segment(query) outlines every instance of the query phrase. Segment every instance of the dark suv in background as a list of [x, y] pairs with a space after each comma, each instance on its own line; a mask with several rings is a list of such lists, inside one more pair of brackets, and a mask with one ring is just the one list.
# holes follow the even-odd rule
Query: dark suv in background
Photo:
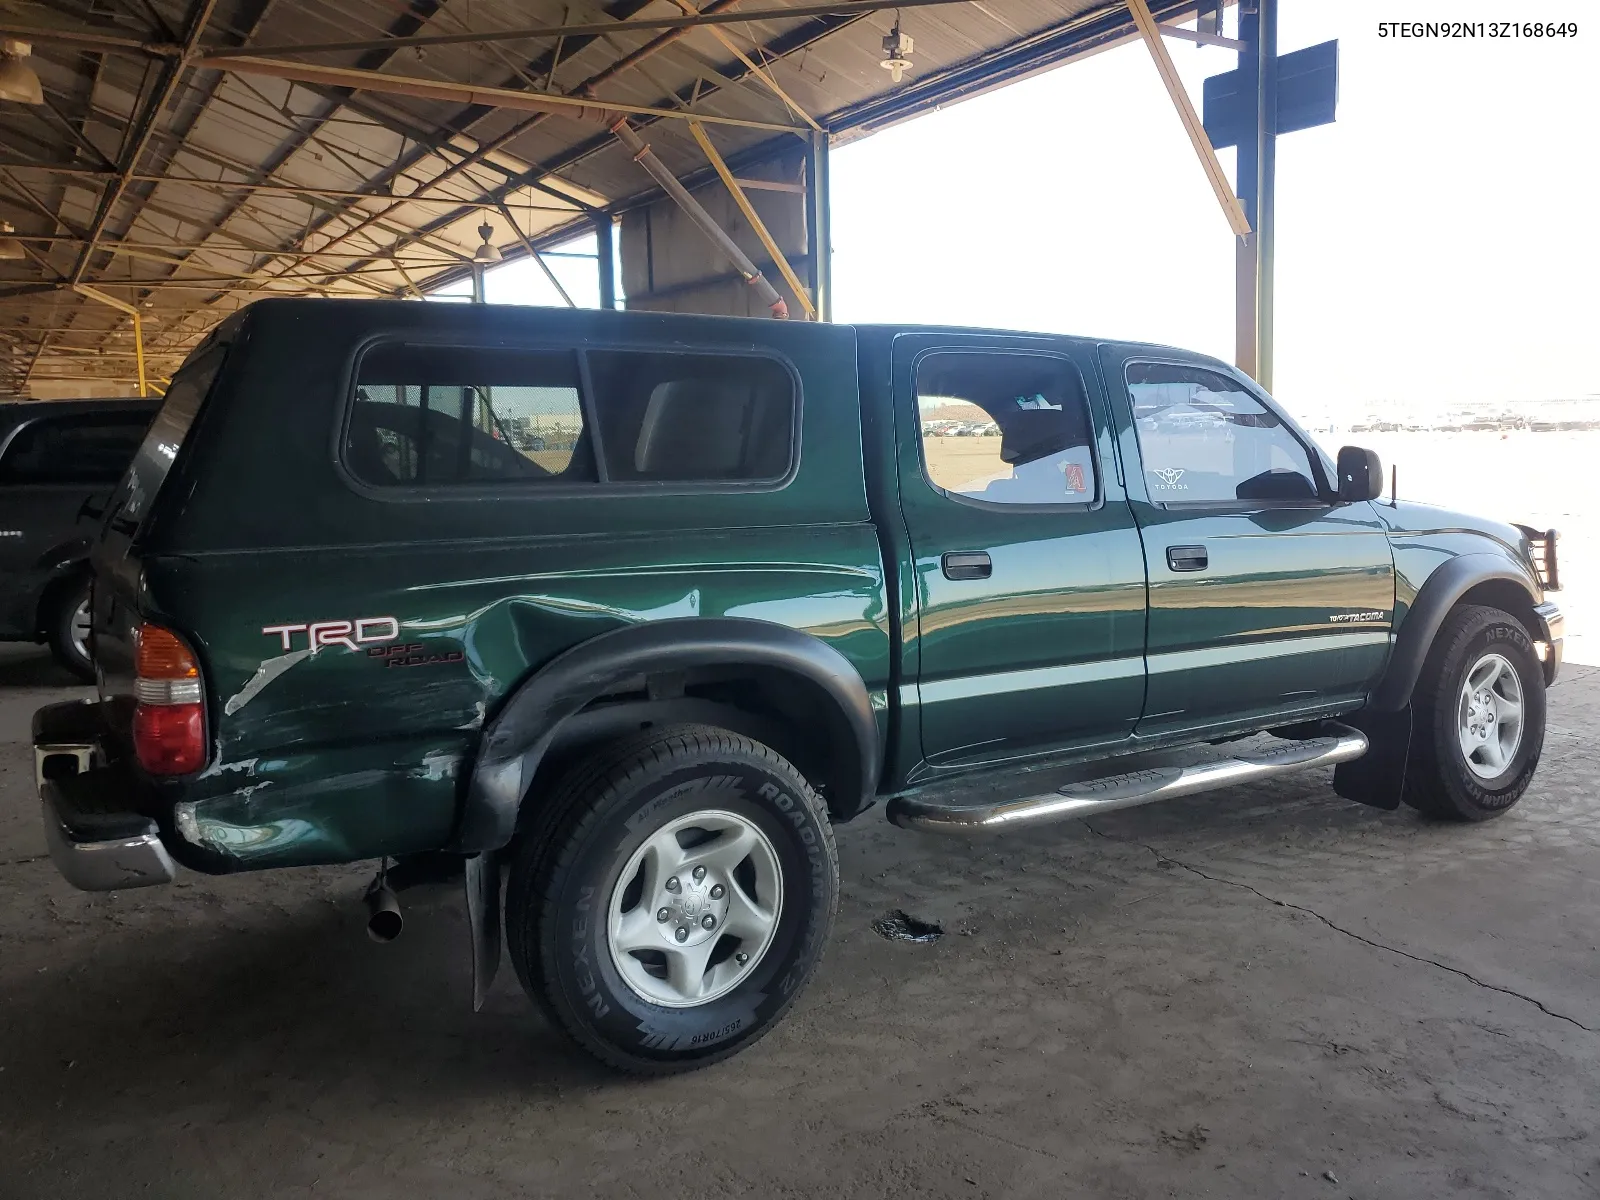
[[92, 522], [78, 529], [78, 516], [99, 510], [130, 462], [161, 402], [157, 399], [100, 399], [0, 403], [0, 640], [49, 642], [57, 660], [84, 679], [94, 678], [87, 643], [89, 624], [87, 559]]

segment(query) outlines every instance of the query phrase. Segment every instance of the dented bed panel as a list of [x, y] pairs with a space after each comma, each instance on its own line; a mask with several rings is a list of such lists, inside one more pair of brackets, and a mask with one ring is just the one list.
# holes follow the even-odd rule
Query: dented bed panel
[[807, 538], [808, 560], [793, 557], [794, 541], [752, 531], [683, 532], [674, 538], [538, 539], [494, 546], [396, 547], [349, 552], [230, 554], [156, 560], [144, 565], [149, 593], [173, 599], [160, 616], [190, 633], [205, 670], [213, 756], [207, 769], [184, 785], [179, 833], [233, 867], [309, 864], [433, 849], [445, 842], [456, 819], [466, 775], [458, 764], [474, 755], [484, 720], [525, 677], [561, 652], [604, 632], [653, 620], [700, 615], [748, 617], [806, 630], [847, 656], [874, 690], [887, 681], [889, 646], [874, 531], [865, 524], [813, 530]]

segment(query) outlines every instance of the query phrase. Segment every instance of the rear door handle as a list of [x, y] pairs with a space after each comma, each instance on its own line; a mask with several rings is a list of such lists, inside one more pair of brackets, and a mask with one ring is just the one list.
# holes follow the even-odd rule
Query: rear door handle
[[1167, 548], [1166, 555], [1169, 568], [1176, 572], [1190, 572], [1203, 570], [1208, 567], [1208, 552], [1206, 546], [1173, 546]]
[[964, 580], [987, 579], [992, 575], [992, 562], [988, 552], [952, 552], [943, 554], [941, 562], [943, 573], [949, 580]]

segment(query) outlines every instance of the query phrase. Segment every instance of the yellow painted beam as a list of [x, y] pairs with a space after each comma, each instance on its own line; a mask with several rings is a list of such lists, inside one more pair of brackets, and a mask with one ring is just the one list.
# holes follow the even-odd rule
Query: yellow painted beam
[[147, 380], [141, 317], [138, 309], [134, 306], [109, 295], [93, 287], [82, 284], [73, 285], [73, 290], [87, 297], [132, 317], [138, 377], [139, 397], [145, 397], [148, 393], [148, 384]]
[[142, 399], [147, 396], [149, 390], [146, 371], [146, 364], [142, 331], [142, 320], [139, 314], [135, 313], [133, 317], [133, 323], [139, 395]]
[[[792, 111], [818, 133], [823, 132], [822, 128], [778, 83], [770, 70], [754, 61], [744, 53], [727, 33], [714, 24], [704, 28], [727, 49], [753, 74], [759, 79]], [[676, 5], [688, 16], [700, 16], [699, 11], [691, 0], [675, 0]]]
[[1251, 234], [1250, 223], [1224, 172], [1213, 147], [1178, 75], [1161, 37], [1161, 27], [1157, 25], [1145, 0], [1128, 0], [1128, 6], [1188, 135], [1215, 194], [1234, 233], [1241, 238]]
[[791, 266], [738, 182], [698, 121], [690, 121], [690, 130], [729, 191], [738, 207], [761, 241], [778, 270], [790, 287], [809, 319], [816, 320], [817, 310], [807, 290]]

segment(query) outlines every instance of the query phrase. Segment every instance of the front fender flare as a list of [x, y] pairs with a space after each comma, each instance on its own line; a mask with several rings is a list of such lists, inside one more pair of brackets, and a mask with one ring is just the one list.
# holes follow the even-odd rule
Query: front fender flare
[[1448, 613], [1470, 589], [1482, 583], [1499, 580], [1516, 584], [1528, 593], [1530, 606], [1537, 602], [1535, 586], [1528, 572], [1508, 556], [1491, 553], [1470, 553], [1451, 558], [1432, 571], [1401, 622], [1387, 669], [1369, 699], [1369, 707], [1377, 712], [1398, 712], [1409, 704], [1431, 646]]
[[748, 618], [694, 617], [654, 621], [608, 632], [563, 652], [526, 680], [488, 723], [468, 785], [453, 849], [465, 853], [498, 850], [511, 841], [523, 795], [562, 722], [621, 682], [642, 673], [725, 665], [751, 666], [785, 671], [812, 683], [828, 697], [836, 711], [835, 725], [846, 744], [834, 747], [830, 758], [845, 757], [835, 775], [841, 785], [831, 800], [838, 811], [855, 812], [876, 793], [880, 754], [876, 721], [866, 685], [846, 656], [813, 635], [784, 626]]

